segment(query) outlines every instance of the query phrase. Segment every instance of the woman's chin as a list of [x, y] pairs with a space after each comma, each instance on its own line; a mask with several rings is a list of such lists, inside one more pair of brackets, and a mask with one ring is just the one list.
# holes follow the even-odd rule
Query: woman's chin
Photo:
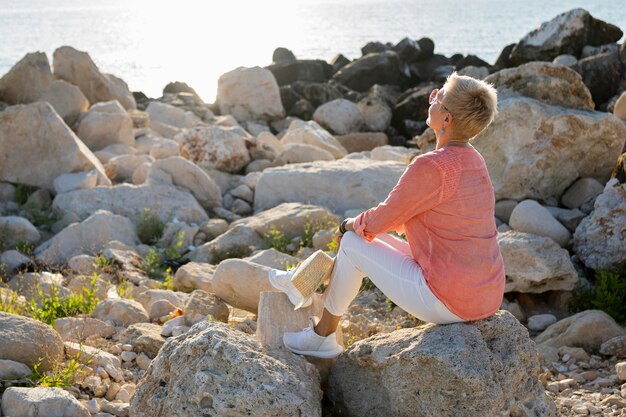
[[428, 117], [425, 122], [427, 125], [427, 126], [431, 127], [430, 124], [430, 117]]

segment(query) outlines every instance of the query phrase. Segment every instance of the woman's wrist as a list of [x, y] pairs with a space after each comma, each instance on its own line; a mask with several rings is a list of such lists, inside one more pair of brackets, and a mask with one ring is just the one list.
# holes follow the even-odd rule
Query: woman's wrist
[[339, 231], [342, 235], [344, 234], [348, 231], [354, 231], [354, 219], [352, 218], [345, 218], [341, 223], [339, 227]]

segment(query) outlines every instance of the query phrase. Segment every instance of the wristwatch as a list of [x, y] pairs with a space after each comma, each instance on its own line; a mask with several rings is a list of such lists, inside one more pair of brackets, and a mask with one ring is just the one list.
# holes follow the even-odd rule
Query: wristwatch
[[346, 226], [349, 219], [344, 219], [341, 223], [339, 227], [339, 232], [343, 235], [345, 234], [347, 230], [346, 231]]

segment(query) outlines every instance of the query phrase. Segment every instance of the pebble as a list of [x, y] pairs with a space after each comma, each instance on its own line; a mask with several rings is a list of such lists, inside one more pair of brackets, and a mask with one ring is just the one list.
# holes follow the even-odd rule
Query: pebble
[[121, 357], [124, 362], [132, 362], [137, 356], [138, 355], [134, 352], [130, 351], [124, 351], [123, 353], [122, 351]]
[[133, 345], [129, 344], [123, 344], [121, 347], [123, 351], [132, 351], [134, 349]]
[[141, 353], [136, 357], [136, 362], [138, 367], [143, 370], [147, 370], [151, 362], [151, 360], [148, 356], [143, 353]]

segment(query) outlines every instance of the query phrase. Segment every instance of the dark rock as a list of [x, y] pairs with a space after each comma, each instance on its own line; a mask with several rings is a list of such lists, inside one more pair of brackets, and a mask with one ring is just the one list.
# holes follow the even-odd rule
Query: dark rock
[[394, 46], [393, 50], [398, 54], [401, 60], [407, 63], [410, 63], [418, 61], [422, 55], [421, 49], [419, 45], [415, 40], [407, 38], [403, 38], [398, 44]]
[[272, 62], [277, 64], [284, 63], [291, 63], [296, 61], [296, 58], [293, 52], [286, 48], [282, 47], [279, 47], [274, 50], [272, 57]]
[[147, 107], [151, 99], [146, 96], [143, 92], [139, 91], [133, 91], [132, 93], [137, 105], [137, 109], [140, 110], [144, 111]]
[[332, 59], [330, 63], [333, 67], [333, 74], [337, 72], [338, 70], [347, 65], [351, 62], [349, 59], [342, 54], [338, 54]]
[[310, 102], [314, 107], [318, 107], [323, 104], [338, 98], [343, 98], [343, 94], [338, 86], [334, 84], [324, 83], [307, 83], [302, 86], [302, 96]]
[[362, 56], [364, 56], [371, 53], [379, 53], [387, 51], [392, 49], [394, 46], [390, 43], [383, 44], [383, 43], [376, 41], [375, 42], [371, 42], [367, 43], [364, 47], [361, 48]]
[[393, 123], [396, 127], [400, 127], [401, 122], [406, 119], [415, 120], [426, 120], [428, 116], [428, 109], [430, 105], [428, 101], [429, 96], [433, 89], [437, 88], [438, 84], [431, 83], [410, 90], [404, 93], [398, 99], [398, 101], [393, 110]]
[[580, 56], [583, 47], [587, 45], [598, 46], [618, 41], [624, 33], [616, 26], [593, 17], [590, 13], [582, 8], [577, 8], [561, 14], [550, 21], [542, 23], [540, 27], [527, 34], [513, 49], [510, 55], [511, 61], [516, 65], [535, 60], [552, 61], [557, 55], [566, 54]]
[[626, 68], [626, 40], [625, 40], [620, 47], [619, 51], [620, 59], [624, 68]]
[[438, 67], [434, 70], [429, 79], [434, 82], [443, 84], [452, 73], [453, 73], [455, 69], [454, 65], [445, 65]]
[[347, 65], [340, 70], [333, 76], [333, 80], [350, 88], [357, 91], [365, 91], [373, 85], [377, 83], [382, 84], [393, 84], [397, 85], [401, 84], [406, 78], [400, 70], [400, 61], [398, 55], [392, 51], [377, 53], [371, 53]]
[[281, 99], [283, 106], [287, 112], [294, 106], [297, 101], [303, 98], [301, 94], [297, 92], [293, 85], [289, 85], [280, 87], [279, 88]]
[[517, 44], [513, 43], [508, 45], [504, 47], [496, 61], [494, 67], [500, 69], [509, 68], [515, 66], [510, 59], [510, 54]]
[[592, 46], [588, 45], [584, 47], [581, 53], [580, 58], [581, 59], [600, 54], [608, 52], [619, 54], [620, 45], [616, 43], [612, 43], [599, 46]]
[[426, 62], [422, 63], [417, 66], [421, 79], [425, 81], [431, 81], [434, 73], [437, 68], [448, 65], [454, 65], [450, 58], [448, 58], [442, 55], [434, 55]]
[[279, 63], [271, 65], [267, 67], [274, 75], [279, 86], [291, 84], [297, 81], [322, 82], [326, 81], [331, 77], [333, 69], [331, 65], [322, 60], [298, 60], [293, 62]]
[[315, 107], [307, 100], [303, 98], [297, 101], [291, 109], [288, 114], [290, 116], [294, 116], [300, 118], [304, 120], [311, 120], [314, 112], [315, 112]]
[[619, 82], [622, 75], [622, 65], [617, 53], [606, 52], [602, 54], [596, 55], [580, 60], [572, 68], [581, 75], [585, 84], [589, 89], [595, 103], [604, 103], [614, 96], [617, 92]]
[[421, 54], [420, 60], [427, 60], [431, 58], [434, 54], [434, 51], [435, 47], [434, 42], [430, 38], [424, 37], [417, 41], [418, 45], [420, 46]]
[[471, 54], [462, 58], [462, 59], [455, 63], [455, 66], [457, 71], [468, 66], [485, 67], [489, 68], [490, 64], [476, 56]]
[[190, 93], [197, 96], [197, 94], [195, 90], [184, 82], [176, 81], [175, 82], [171, 82], [166, 85], [163, 90], [163, 95], [167, 94]]
[[[399, 132], [403, 135], [404, 141], [402, 141], [402, 146], [405, 146], [406, 140], [413, 137], [421, 135], [428, 127], [425, 120], [418, 120], [404, 119], [397, 125]], [[399, 144], [391, 143], [395, 146], [400, 146]]]
[[451, 64], [453, 65], [457, 65], [457, 63], [461, 61], [464, 57], [462, 54], [458, 53], [456, 53], [449, 58]]
[[397, 129], [392, 126], [390, 126], [386, 131], [385, 133], [387, 134], [389, 143], [392, 146], [406, 146], [407, 142], [407, 138], [403, 136], [402, 135]]
[[623, 184], [626, 183], [626, 153], [624, 153], [619, 157], [613, 172], [612, 170], [611, 178], [617, 178], [618, 181]]

